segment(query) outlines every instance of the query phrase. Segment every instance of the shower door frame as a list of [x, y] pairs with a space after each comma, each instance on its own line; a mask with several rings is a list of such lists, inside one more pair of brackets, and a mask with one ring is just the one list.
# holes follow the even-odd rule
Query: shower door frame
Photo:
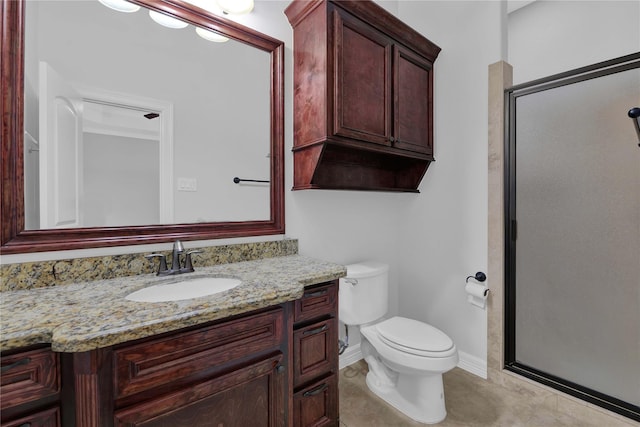
[[[505, 268], [504, 329], [504, 369], [518, 374], [634, 420], [640, 421], [640, 407], [532, 367], [520, 362], [516, 358], [516, 257], [517, 227], [516, 202], [516, 102], [519, 97], [633, 69], [640, 68], [640, 52], [618, 58], [513, 86], [504, 91], [505, 114], [504, 167], [505, 192], [504, 197]], [[629, 126], [633, 126], [630, 120]]]

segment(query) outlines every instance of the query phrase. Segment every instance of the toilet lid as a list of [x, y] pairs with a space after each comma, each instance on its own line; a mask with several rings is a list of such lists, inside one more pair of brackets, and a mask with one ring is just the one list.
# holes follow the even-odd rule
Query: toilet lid
[[375, 325], [381, 339], [389, 345], [393, 347], [410, 353], [422, 355], [430, 355], [434, 353], [447, 352], [454, 347], [453, 341], [444, 333], [438, 329], [428, 324], [416, 320], [399, 317], [394, 317]]

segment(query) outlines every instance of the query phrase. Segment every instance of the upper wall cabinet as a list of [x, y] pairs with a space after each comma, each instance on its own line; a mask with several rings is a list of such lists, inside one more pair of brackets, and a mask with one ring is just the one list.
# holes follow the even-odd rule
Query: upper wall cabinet
[[371, 1], [294, 0], [285, 11], [294, 31], [294, 190], [317, 188], [415, 192], [433, 158], [433, 64], [441, 49]]

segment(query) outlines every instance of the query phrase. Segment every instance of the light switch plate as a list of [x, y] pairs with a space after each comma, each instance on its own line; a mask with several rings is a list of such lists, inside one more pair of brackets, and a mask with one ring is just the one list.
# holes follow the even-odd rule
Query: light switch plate
[[177, 180], [178, 191], [182, 191], [193, 192], [197, 191], [197, 182], [196, 178], [186, 178], [182, 177]]

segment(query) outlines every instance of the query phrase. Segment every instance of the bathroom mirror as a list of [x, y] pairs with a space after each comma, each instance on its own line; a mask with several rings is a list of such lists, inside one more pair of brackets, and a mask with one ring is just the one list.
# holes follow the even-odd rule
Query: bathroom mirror
[[[283, 126], [283, 43], [187, 2], [176, 0], [151, 0], [130, 2], [144, 7], [133, 14], [112, 11], [97, 1], [3, 2], [2, 67], [3, 93], [2, 122], [2, 254], [161, 242], [179, 238], [185, 240], [277, 234], [284, 233]], [[183, 29], [172, 29], [156, 24], [145, 8], [182, 21]], [[224, 35], [231, 40], [218, 44], [196, 34], [195, 28], [206, 36]], [[117, 189], [114, 195], [105, 190], [104, 181]], [[121, 215], [112, 209], [119, 202]], [[251, 180], [234, 183], [234, 177]], [[61, 45], [69, 48], [52, 52]]]

